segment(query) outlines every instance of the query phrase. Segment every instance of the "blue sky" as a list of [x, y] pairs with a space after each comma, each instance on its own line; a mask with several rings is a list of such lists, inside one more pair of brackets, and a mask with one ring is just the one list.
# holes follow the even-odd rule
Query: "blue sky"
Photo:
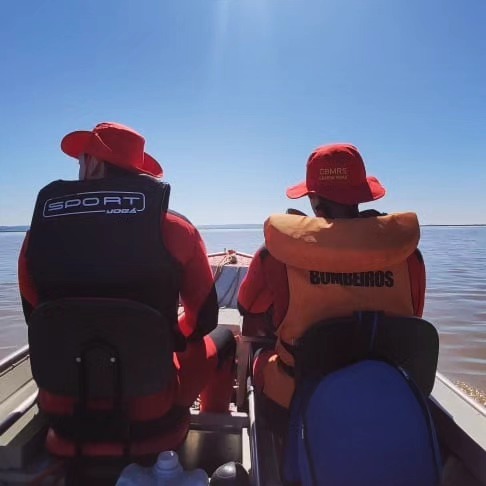
[[197, 224], [260, 223], [272, 212], [281, 212], [290, 206], [309, 211], [308, 200], [289, 201], [285, 196], [285, 188], [304, 179], [306, 158], [317, 145], [340, 141], [356, 144], [366, 160], [369, 175], [376, 175], [387, 188], [387, 197], [372, 206], [389, 212], [415, 210], [424, 224], [486, 223], [486, 3], [482, 0], [469, 0], [466, 4], [453, 0], [143, 0], [53, 0], [38, 2], [8, 0], [2, 3], [2, 28], [0, 32], [0, 225], [29, 224], [37, 190], [55, 178], [75, 179], [78, 165], [59, 150], [61, 137], [72, 130], [90, 129], [99, 121], [116, 121], [132, 126], [147, 137], [147, 151], [159, 160], [172, 187], [171, 206]]

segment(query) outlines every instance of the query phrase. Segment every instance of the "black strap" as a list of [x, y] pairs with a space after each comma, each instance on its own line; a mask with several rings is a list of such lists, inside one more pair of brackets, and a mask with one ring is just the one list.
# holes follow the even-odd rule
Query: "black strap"
[[284, 372], [289, 376], [292, 378], [295, 378], [295, 371], [294, 367], [283, 362], [279, 355], [278, 357], [277, 355], [277, 366]]
[[[115, 347], [103, 340], [97, 339], [86, 344], [76, 359], [78, 374], [78, 401], [75, 407], [75, 414], [77, 425], [72, 429], [76, 447], [77, 455], [81, 455], [82, 443], [86, 438], [86, 434], [93, 433], [98, 434], [106, 439], [123, 441], [125, 455], [128, 455], [131, 436], [131, 427], [123, 402], [123, 388], [119, 354]], [[103, 352], [111, 366], [112, 370], [113, 408], [108, 412], [92, 412], [87, 408], [90, 397], [90, 388], [89, 372], [87, 368], [88, 356], [91, 351], [98, 352]]]
[[295, 358], [298, 347], [296, 345], [292, 345], [282, 340], [280, 340], [280, 342], [283, 348]]

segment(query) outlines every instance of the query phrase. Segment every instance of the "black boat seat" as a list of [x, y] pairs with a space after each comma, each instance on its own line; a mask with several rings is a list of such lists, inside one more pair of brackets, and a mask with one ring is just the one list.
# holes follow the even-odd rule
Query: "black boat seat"
[[439, 347], [439, 339], [437, 331], [432, 324], [422, 318], [385, 315], [380, 312], [359, 312], [349, 317], [321, 321], [310, 328], [297, 342], [292, 351], [295, 357], [295, 372], [296, 378], [307, 376], [322, 376], [359, 361], [370, 359], [384, 360], [404, 370], [413, 380], [424, 395], [428, 396], [431, 392], [434, 384], [437, 367]]
[[132, 400], [161, 396], [169, 393], [175, 382], [175, 371], [173, 363], [173, 333], [168, 323], [158, 311], [140, 303], [124, 299], [66, 298], [44, 303], [34, 310], [28, 322], [30, 352], [33, 377], [42, 392], [64, 399], [69, 404], [64, 411], [46, 410], [51, 429], [47, 437], [47, 447], [53, 453], [64, 456], [83, 455], [144, 455], [178, 447], [184, 439], [189, 427], [189, 410], [168, 405], [163, 416], [134, 419], [129, 406]]

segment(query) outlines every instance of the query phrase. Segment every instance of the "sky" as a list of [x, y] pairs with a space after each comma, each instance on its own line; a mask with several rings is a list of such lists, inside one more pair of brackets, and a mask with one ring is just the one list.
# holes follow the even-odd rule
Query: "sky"
[[308, 199], [287, 200], [284, 189], [305, 179], [305, 160], [317, 145], [347, 141], [359, 147], [369, 174], [377, 177], [388, 190], [384, 200], [362, 206], [389, 212], [416, 211], [422, 224], [486, 224], [486, 2], [482, 0], [266, 0], [23, 0], [6, 0], [1, 3], [0, 60], [0, 225], [29, 225], [38, 189], [53, 180], [77, 178], [77, 162], [60, 152], [60, 139], [71, 130], [90, 130], [101, 121], [115, 121], [131, 126], [146, 137], [146, 151], [159, 161], [172, 188], [170, 206], [197, 225], [260, 223], [269, 215], [291, 207], [310, 212]]

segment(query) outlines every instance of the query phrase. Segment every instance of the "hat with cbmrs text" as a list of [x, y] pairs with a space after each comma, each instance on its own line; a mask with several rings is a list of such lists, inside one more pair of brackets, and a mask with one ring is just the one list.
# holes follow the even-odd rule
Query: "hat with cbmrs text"
[[289, 198], [296, 199], [307, 195], [314, 194], [338, 203], [352, 205], [377, 200], [385, 195], [386, 190], [375, 177], [367, 176], [363, 160], [357, 148], [349, 144], [332, 144], [319, 147], [311, 154], [307, 162], [306, 181], [287, 189], [286, 193]]

